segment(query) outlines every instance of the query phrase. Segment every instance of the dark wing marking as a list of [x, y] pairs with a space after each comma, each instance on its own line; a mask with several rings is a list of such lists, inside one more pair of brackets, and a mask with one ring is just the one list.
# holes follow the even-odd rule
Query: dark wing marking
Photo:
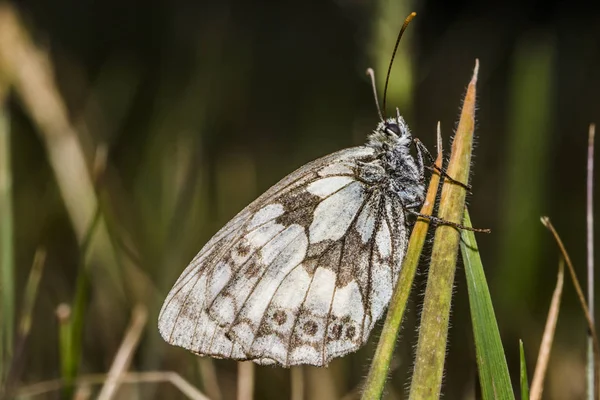
[[[243, 242], [250, 234], [258, 232], [266, 226], [273, 223], [273, 219], [267, 219], [251, 229], [247, 228], [258, 212], [276, 199], [293, 199], [292, 193], [301, 197], [302, 189], [312, 182], [326, 176], [353, 176], [357, 161], [368, 162], [374, 158], [374, 150], [367, 147], [357, 147], [338, 152], [309, 163], [292, 173], [275, 185], [238, 214], [227, 224], [207, 243], [181, 275], [165, 300], [159, 316], [159, 330], [164, 339], [172, 344], [187, 348], [196, 353], [239, 359], [256, 358], [245, 353], [240, 345], [231, 341], [229, 331], [224, 329], [207, 315], [206, 310], [220, 292], [219, 285], [225, 286], [235, 274], [225, 261], [229, 261], [233, 265], [241, 267], [259, 251], [263, 251], [265, 246], [257, 246], [250, 248]], [[282, 223], [288, 224], [299, 217], [302, 206], [295, 209], [291, 208], [281, 215]], [[299, 197], [293, 203], [301, 206], [309, 200]], [[237, 264], [236, 258], [245, 260]]]

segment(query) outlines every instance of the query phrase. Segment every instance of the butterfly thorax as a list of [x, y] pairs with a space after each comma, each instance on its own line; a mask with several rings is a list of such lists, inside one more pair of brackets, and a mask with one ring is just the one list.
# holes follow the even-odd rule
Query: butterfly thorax
[[418, 208], [424, 200], [425, 190], [422, 174], [419, 169], [415, 158], [410, 152], [413, 141], [408, 127], [402, 117], [398, 116], [379, 123], [377, 127], [369, 137], [368, 145], [378, 152], [377, 158], [387, 178], [388, 190], [398, 196], [405, 208]]

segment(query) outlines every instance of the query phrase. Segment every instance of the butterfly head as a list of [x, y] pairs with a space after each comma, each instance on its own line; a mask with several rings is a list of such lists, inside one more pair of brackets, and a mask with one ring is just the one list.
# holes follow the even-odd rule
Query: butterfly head
[[380, 122], [369, 138], [369, 145], [381, 151], [387, 152], [393, 149], [404, 148], [409, 149], [412, 141], [412, 137], [409, 129], [403, 118], [398, 114], [396, 118], [389, 118]]
[[418, 164], [411, 153], [411, 149], [413, 142], [412, 136], [408, 127], [404, 120], [398, 113], [396, 118], [390, 118], [379, 123], [377, 127], [369, 137], [368, 145], [373, 148], [378, 152], [378, 158], [390, 179], [389, 184], [390, 191], [397, 194], [405, 206], [410, 207], [419, 206], [424, 199], [425, 189], [424, 184], [421, 179], [422, 175], [419, 170]]

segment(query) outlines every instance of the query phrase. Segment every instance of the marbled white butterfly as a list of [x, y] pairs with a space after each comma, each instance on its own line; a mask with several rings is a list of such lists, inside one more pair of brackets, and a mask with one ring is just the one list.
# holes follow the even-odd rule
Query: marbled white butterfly
[[[251, 360], [261, 364], [279, 364], [286, 367], [301, 364], [323, 366], [334, 358], [356, 351], [368, 340], [371, 331], [388, 305], [405, 255], [411, 223], [407, 220], [407, 214], [416, 212], [424, 200], [425, 189], [423, 149], [413, 138], [400, 113], [394, 118], [385, 119], [380, 111], [381, 121], [370, 136], [366, 145], [339, 151], [307, 164], [285, 177], [239, 213], [206, 244], [181, 275], [167, 297], [160, 313], [158, 325], [162, 337], [170, 344], [188, 349], [196, 354], [239, 360]], [[410, 15], [400, 32], [398, 39], [414, 15]], [[417, 158], [409, 151], [416, 142]]]

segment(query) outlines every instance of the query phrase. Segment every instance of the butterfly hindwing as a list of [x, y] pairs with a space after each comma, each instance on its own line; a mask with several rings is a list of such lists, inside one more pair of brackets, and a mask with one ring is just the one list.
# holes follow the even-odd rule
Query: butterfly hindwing
[[187, 267], [167, 297], [159, 317], [159, 330], [166, 341], [200, 354], [237, 359], [250, 359], [262, 363], [276, 363], [286, 366], [300, 364], [325, 365], [333, 358], [357, 350], [364, 342], [389, 301], [406, 247], [407, 233], [401, 204], [370, 176], [365, 179], [366, 163], [374, 162], [373, 149], [366, 147], [358, 147], [338, 152], [308, 164], [286, 177], [243, 210], [215, 235]]

